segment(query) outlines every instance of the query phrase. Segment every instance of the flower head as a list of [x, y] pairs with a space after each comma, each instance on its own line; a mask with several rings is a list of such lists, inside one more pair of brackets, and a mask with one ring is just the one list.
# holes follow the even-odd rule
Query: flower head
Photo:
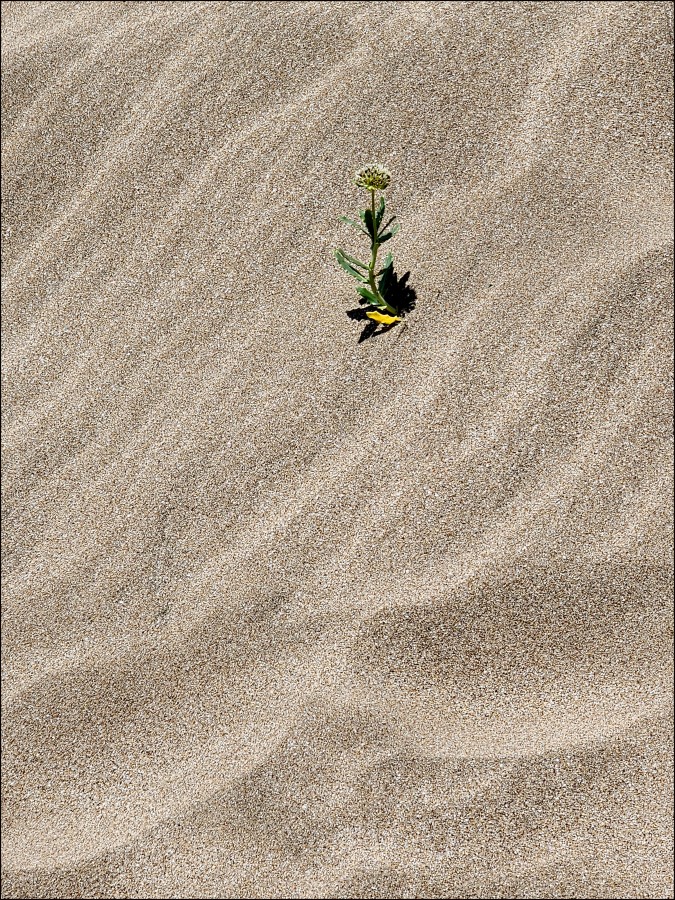
[[371, 191], [380, 190], [385, 190], [391, 182], [391, 173], [384, 167], [376, 163], [371, 163], [357, 171], [354, 181], [356, 185]]

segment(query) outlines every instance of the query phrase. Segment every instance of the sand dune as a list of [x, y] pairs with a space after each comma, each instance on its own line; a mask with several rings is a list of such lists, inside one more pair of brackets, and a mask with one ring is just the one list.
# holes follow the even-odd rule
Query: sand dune
[[[3, 3], [3, 897], [671, 897], [672, 874], [672, 3], [56, 3]], [[360, 343], [351, 288], [330, 253], [359, 244], [337, 220], [364, 200], [349, 180], [355, 168], [373, 158], [394, 172], [388, 200], [403, 226], [393, 245], [399, 275], [408, 271], [418, 302], [405, 325]]]

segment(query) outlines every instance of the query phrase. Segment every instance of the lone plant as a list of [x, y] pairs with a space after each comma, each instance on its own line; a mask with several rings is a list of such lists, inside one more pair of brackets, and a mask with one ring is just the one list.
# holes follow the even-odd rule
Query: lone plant
[[343, 215], [340, 219], [365, 234], [371, 241], [371, 257], [368, 263], [362, 262], [341, 249], [335, 250], [335, 256], [340, 266], [358, 282], [356, 289], [361, 298], [375, 309], [365, 312], [369, 318], [381, 324], [391, 325], [401, 320], [398, 310], [386, 299], [393, 279], [393, 258], [391, 253], [387, 253], [382, 267], [377, 271], [377, 261], [378, 251], [381, 245], [392, 238], [399, 231], [400, 225], [394, 223], [396, 216], [392, 217], [382, 226], [386, 206], [384, 196], [380, 197], [379, 203], [376, 208], [376, 194], [378, 190], [383, 192], [390, 184], [391, 176], [388, 170], [378, 164], [369, 164], [355, 174], [354, 183], [370, 192], [370, 206], [359, 213], [360, 223]]

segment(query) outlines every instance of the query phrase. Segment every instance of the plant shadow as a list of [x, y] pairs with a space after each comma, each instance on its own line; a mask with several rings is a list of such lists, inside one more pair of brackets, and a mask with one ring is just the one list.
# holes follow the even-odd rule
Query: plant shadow
[[[398, 314], [403, 318], [416, 307], [417, 294], [414, 288], [409, 285], [410, 270], [400, 277], [393, 271], [385, 298], [392, 306], [398, 310]], [[358, 308], [347, 311], [347, 316], [352, 320], [366, 322], [365, 326], [358, 339], [358, 343], [383, 334], [402, 323], [395, 323], [391, 325], [382, 325], [372, 320], [367, 317], [367, 307], [370, 305], [367, 300], [362, 299]]]

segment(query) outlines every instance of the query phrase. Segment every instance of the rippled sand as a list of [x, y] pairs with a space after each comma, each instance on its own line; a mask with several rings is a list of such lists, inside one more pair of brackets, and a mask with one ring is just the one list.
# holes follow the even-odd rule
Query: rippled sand
[[[672, 897], [671, 639], [672, 3], [154, 3], [3, 3], [3, 402], [4, 408], [3, 897]], [[359, 237], [337, 221], [364, 200], [348, 178], [372, 158], [393, 170], [390, 204], [403, 225], [392, 245], [400, 276], [409, 270], [418, 305], [402, 326], [359, 343], [351, 283], [330, 256], [336, 244], [355, 252]]]

